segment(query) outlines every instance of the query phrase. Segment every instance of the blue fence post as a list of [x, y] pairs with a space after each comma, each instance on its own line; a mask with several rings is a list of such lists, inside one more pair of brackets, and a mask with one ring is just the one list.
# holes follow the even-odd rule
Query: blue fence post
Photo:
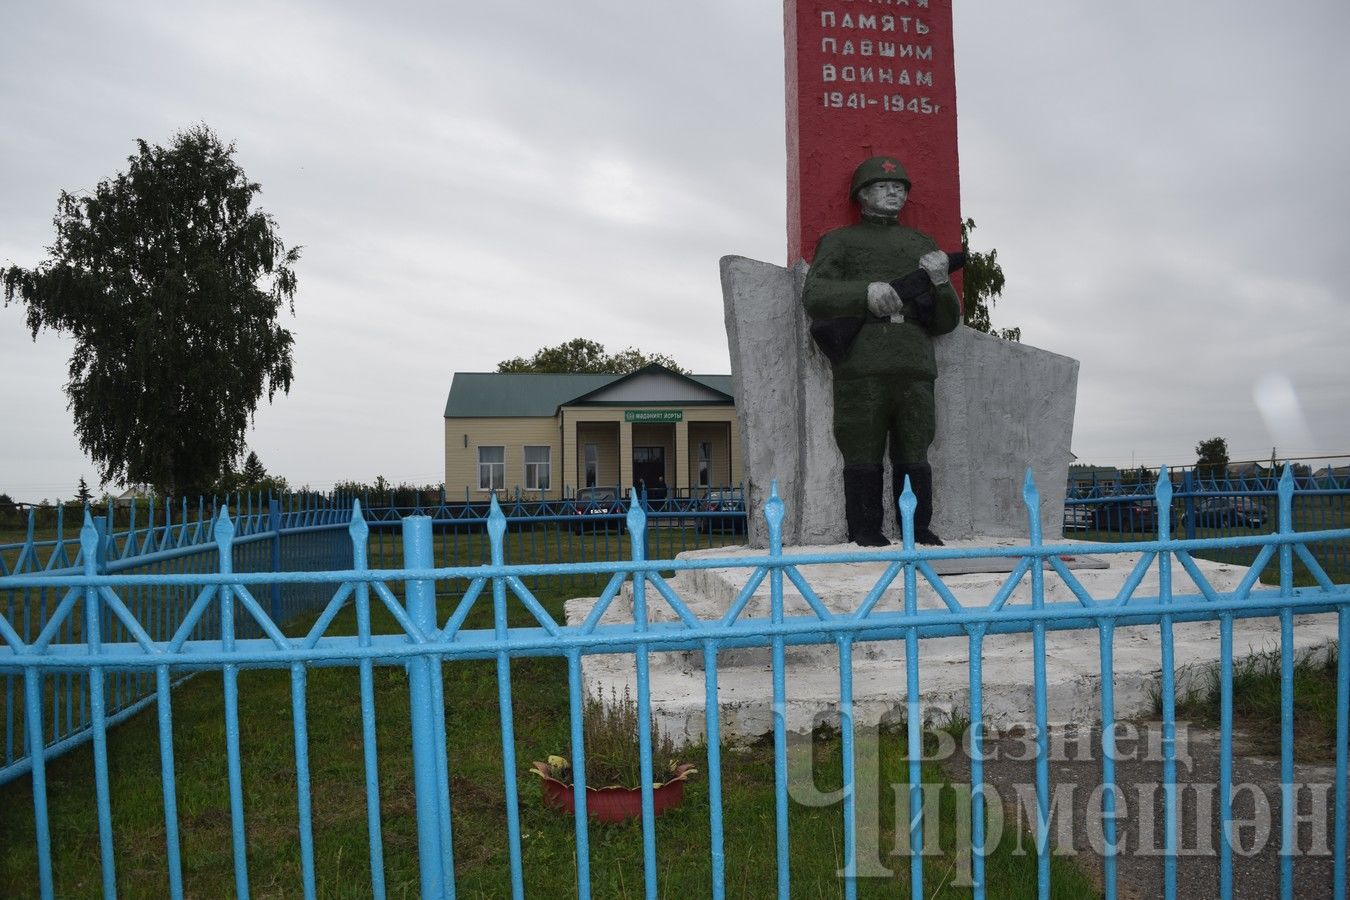
[[[781, 632], [775, 632], [771, 644], [771, 662], [775, 788], [775, 820], [777, 891], [780, 900], [790, 900], [790, 842], [788, 804], [787, 715], [785, 638]], [[784, 619], [783, 586], [783, 567], [775, 564], [769, 571], [770, 589], [770, 618], [773, 625], [781, 625]], [[769, 544], [769, 554], [777, 561], [782, 555], [781, 511], [766, 503], [764, 511]], [[771, 484], [771, 501], [777, 493]], [[915, 896], [923, 896], [921, 891]]]
[[114, 506], [110, 503], [105, 509], [102, 518], [105, 537], [101, 554], [100, 565], [104, 568], [100, 569], [100, 574], [106, 574], [106, 566], [109, 559], [117, 555], [117, 550], [114, 526]]
[[[432, 678], [440, 676], [429, 657], [419, 656], [407, 663], [411, 711], [412, 746], [421, 885], [421, 895], [425, 900], [444, 897], [437, 768], [437, 754], [446, 752], [444, 746], [436, 748]], [[403, 519], [404, 568], [409, 569], [429, 569], [434, 567], [432, 519], [426, 516], [410, 516]], [[409, 618], [425, 635], [436, 631], [435, 583], [429, 580], [411, 579], [406, 583], [406, 601]]]
[[[496, 652], [496, 672], [498, 692], [498, 710], [501, 733], [503, 784], [506, 802], [506, 835], [511, 883], [511, 896], [516, 900], [523, 900], [524, 889], [519, 802], [516, 775], [516, 758], [511, 680], [510, 656], [506, 648]], [[493, 573], [492, 578], [493, 637], [501, 643], [510, 639], [506, 578], [499, 572], [504, 563], [504, 539], [508, 524], [495, 491], [490, 493], [486, 521], [486, 534]]]
[[[270, 542], [271, 552], [271, 572], [277, 573], [282, 571], [281, 525], [280, 503], [275, 499], [268, 499], [269, 531], [273, 534]], [[270, 600], [270, 614], [273, 622], [280, 623], [282, 618], [282, 597], [281, 586], [279, 582], [274, 582], [269, 586]]]
[[1192, 540], [1196, 537], [1195, 506], [1195, 500], [1194, 496], [1195, 484], [1194, 476], [1192, 470], [1186, 470], [1183, 475], [1184, 513], [1184, 519], [1185, 539]]
[[[91, 667], [89, 674], [89, 699], [93, 733], [95, 784], [103, 895], [109, 898], [117, 896], [110, 801], [105, 682], [105, 671], [100, 667]], [[106, 520], [92, 519], [86, 510], [80, 541], [84, 555], [84, 572], [86, 576], [106, 574]], [[91, 586], [85, 589], [85, 629], [84, 640], [90, 655], [102, 655], [102, 606], [99, 587]]]
[[[1280, 878], [1281, 897], [1292, 897], [1294, 881], [1293, 858], [1298, 848], [1296, 813], [1298, 787], [1294, 780], [1294, 670], [1295, 656], [1293, 610], [1286, 605], [1280, 612], [1281, 694], [1281, 821]], [[1278, 484], [1278, 529], [1281, 536], [1287, 537], [1295, 531], [1292, 510], [1294, 484], [1291, 467], [1286, 463]], [[1293, 545], [1285, 543], [1279, 546], [1280, 597], [1291, 597], [1294, 588]], [[1340, 684], [1339, 690], [1348, 690], [1350, 686]], [[1345, 653], [1342, 645], [1338, 652]]]

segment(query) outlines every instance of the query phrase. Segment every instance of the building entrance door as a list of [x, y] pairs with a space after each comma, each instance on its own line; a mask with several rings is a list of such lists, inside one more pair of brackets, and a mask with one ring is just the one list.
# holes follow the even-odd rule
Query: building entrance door
[[636, 488], [645, 484], [649, 500], [664, 499], [666, 491], [665, 470], [665, 448], [661, 446], [648, 446], [644, 447], [634, 446], [633, 451], [633, 476]]

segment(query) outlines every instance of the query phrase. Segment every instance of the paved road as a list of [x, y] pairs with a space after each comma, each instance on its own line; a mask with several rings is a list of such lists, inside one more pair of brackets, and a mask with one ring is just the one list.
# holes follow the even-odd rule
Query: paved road
[[[1118, 862], [1118, 887], [1121, 898], [1154, 898], [1162, 895], [1164, 863], [1161, 726], [1158, 722], [1126, 723], [1118, 757], [1116, 768], [1125, 813], [1117, 823], [1122, 847]], [[1192, 900], [1218, 896], [1219, 844], [1221, 837], [1218, 807], [1219, 738], [1216, 732], [1178, 723], [1177, 778], [1181, 800], [1180, 847], [1177, 863], [1178, 896]], [[1239, 851], [1233, 854], [1234, 898], [1280, 898], [1281, 791], [1278, 759], [1242, 756], [1242, 738], [1238, 734], [1232, 778], [1237, 791], [1233, 806]], [[1051, 823], [1057, 847], [1072, 846], [1084, 868], [1101, 883], [1101, 827], [1099, 811], [1102, 771], [1097, 729], [1052, 732], [1049, 772], [1052, 795], [1058, 790], [1061, 804], [1072, 804], [1072, 835], [1057, 819]], [[1299, 788], [1296, 825], [1299, 851], [1293, 858], [1294, 896], [1299, 899], [1332, 897], [1334, 826], [1334, 765], [1300, 764], [1295, 766], [1295, 781]], [[1035, 765], [1021, 759], [1028, 755], [1025, 736], [1006, 735], [990, 742], [984, 780], [999, 793], [1008, 811], [1034, 808]], [[953, 783], [969, 783], [969, 758], [959, 752], [945, 764]]]

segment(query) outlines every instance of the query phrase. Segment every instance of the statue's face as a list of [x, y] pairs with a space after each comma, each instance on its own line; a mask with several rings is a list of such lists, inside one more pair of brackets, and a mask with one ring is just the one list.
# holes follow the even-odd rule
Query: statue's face
[[907, 198], [907, 190], [904, 183], [899, 181], [878, 181], [864, 187], [857, 194], [862, 213], [891, 217], [898, 216]]

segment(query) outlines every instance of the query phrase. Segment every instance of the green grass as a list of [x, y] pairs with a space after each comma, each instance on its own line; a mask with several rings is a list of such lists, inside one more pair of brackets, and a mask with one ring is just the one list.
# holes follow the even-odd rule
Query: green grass
[[[495, 664], [461, 661], [443, 667], [454, 822], [456, 871], [461, 897], [500, 897], [509, 885]], [[323, 897], [368, 897], [369, 875], [357, 672], [353, 668], [308, 670], [308, 714], [317, 877]], [[299, 896], [300, 877], [289, 672], [249, 671], [240, 675], [241, 732], [251, 888], [257, 897]], [[175, 756], [186, 893], [196, 898], [230, 895], [233, 884], [221, 675], [205, 673], [183, 684], [173, 695]], [[522, 659], [511, 666], [526, 895], [552, 898], [575, 896], [575, 846], [572, 821], [543, 807], [538, 780], [524, 774], [531, 760], [569, 751], [565, 665], [554, 659]], [[109, 753], [119, 896], [165, 896], [164, 831], [154, 713], [150, 710], [109, 733]], [[376, 669], [377, 736], [386, 877], [391, 897], [417, 896], [417, 862], [406, 677], [400, 667]], [[774, 892], [773, 754], [770, 746], [723, 751], [728, 896], [761, 898]], [[57, 896], [97, 896], [100, 877], [91, 752], [87, 745], [49, 764], [48, 785]], [[689, 783], [685, 805], [658, 820], [657, 840], [661, 896], [707, 896], [709, 883], [707, 778], [702, 772]], [[791, 814], [793, 896], [841, 895], [842, 815], [839, 805], [817, 808], [793, 804]], [[23, 778], [0, 789], [0, 896], [24, 897], [35, 890], [36, 860], [30, 779]], [[591, 826], [591, 868], [597, 897], [642, 896], [641, 829], [632, 824]], [[1012, 852], [1019, 841], [1006, 837], [987, 865], [991, 897], [1025, 897], [1035, 889], [1035, 857]], [[970, 889], [954, 887], [955, 793], [947, 785], [940, 818], [945, 850], [925, 861], [929, 896], [968, 897]], [[907, 781], [898, 735], [881, 740], [880, 844], [883, 854], [895, 847], [895, 799], [890, 786]], [[880, 860], [895, 876], [861, 881], [859, 896], [908, 896], [908, 859], [892, 855]], [[1055, 898], [1099, 896], [1072, 862], [1054, 859]], [[823, 733], [815, 741], [819, 789], [838, 787], [839, 739]], [[538, 595], [556, 617], [567, 597], [588, 592], [555, 587]], [[486, 597], [471, 616], [467, 627], [490, 627], [491, 607]], [[332, 633], [355, 633], [350, 609], [337, 619]], [[946, 784], [937, 766], [925, 765], [924, 782]], [[688, 760], [707, 770], [702, 748], [692, 748]], [[528, 613], [514, 605], [512, 624], [529, 624]], [[393, 627], [386, 613], [376, 610], [377, 631]], [[439, 597], [443, 618], [458, 598]]]
[[[1331, 644], [1324, 650], [1313, 650], [1298, 656], [1294, 662], [1293, 703], [1295, 755], [1299, 760], [1328, 761], [1335, 759], [1338, 646]], [[1275, 755], [1281, 752], [1281, 656], [1277, 650], [1235, 660], [1232, 686], [1234, 726], [1245, 733], [1250, 750], [1260, 754]], [[1220, 672], [1217, 666], [1206, 666], [1193, 688], [1177, 696], [1177, 716], [1215, 726], [1219, 724], [1221, 696]], [[1155, 710], [1161, 713], [1161, 697], [1155, 695]]]
[[[22, 550], [22, 545], [27, 539], [27, 527], [17, 525], [10, 527], [0, 524], [0, 554], [0, 560], [4, 565], [0, 571], [12, 571]], [[79, 551], [79, 529], [66, 526], [62, 535], [66, 542], [66, 554], [71, 560]], [[34, 528], [34, 541], [39, 544], [56, 540], [57, 531], [53, 526]], [[49, 546], [36, 548], [40, 562], [44, 565], [55, 548]]]
[[[500, 897], [509, 883], [495, 667], [492, 663], [462, 662], [443, 667], [458, 882], [461, 897]], [[309, 669], [307, 698], [319, 894], [326, 897], [366, 897], [370, 887], [357, 670], [350, 668]], [[300, 881], [290, 674], [284, 671], [249, 671], [240, 676], [245, 802], [251, 887], [258, 897], [296, 897]], [[233, 883], [221, 675], [197, 675], [175, 691], [173, 701], [179, 812], [188, 896], [230, 895]], [[565, 665], [552, 659], [522, 659], [511, 664], [527, 896], [575, 896], [575, 843], [572, 821], [542, 807], [540, 784], [525, 772], [531, 761], [555, 753], [569, 756]], [[109, 748], [119, 895], [157, 898], [168, 892], [154, 708], [112, 731]], [[772, 894], [774, 871], [773, 753], [767, 745], [722, 751], [728, 896], [757, 898]], [[418, 880], [406, 677], [400, 667], [375, 670], [383, 841], [390, 897], [416, 896]], [[96, 896], [100, 880], [91, 752], [87, 745], [53, 761], [48, 771], [57, 896]], [[657, 821], [660, 895], [702, 897], [709, 892], [707, 771], [690, 781], [685, 805]], [[793, 896], [840, 896], [843, 837], [840, 805], [817, 808], [794, 803], [791, 810]], [[0, 897], [33, 894], [37, 869], [30, 781], [24, 777], [0, 789]], [[641, 833], [636, 825], [592, 825], [591, 868], [597, 898], [642, 895]], [[507, 562], [628, 558], [630, 539], [617, 533], [578, 535], [553, 528], [508, 533]], [[1329, 755], [1334, 741], [1335, 668], [1303, 659], [1297, 671], [1296, 712], [1300, 752]], [[1258, 738], [1278, 734], [1278, 664], [1265, 660], [1242, 665], [1235, 686], [1239, 725]], [[941, 786], [943, 852], [926, 860], [927, 894], [940, 897], [969, 896], [951, 882], [961, 863], [956, 853], [956, 794], [939, 768], [925, 764], [924, 782]], [[1035, 891], [1035, 857], [1012, 851], [1030, 840], [1006, 838], [987, 863], [991, 897], [1024, 897]], [[896, 845], [894, 787], [908, 780], [899, 738], [881, 739], [880, 846], [885, 854]], [[743, 542], [738, 535], [697, 535], [691, 529], [655, 528], [648, 533], [649, 556], [660, 558], [686, 548]], [[436, 532], [437, 565], [477, 564], [487, 557], [482, 535]], [[600, 582], [579, 575], [563, 585], [532, 580], [542, 604], [560, 621], [565, 598], [599, 594]], [[860, 896], [908, 896], [908, 858], [890, 855], [879, 859], [894, 876], [860, 881]], [[814, 744], [818, 789], [838, 787], [840, 743], [836, 735], [818, 734]], [[1099, 896], [1074, 863], [1056, 858], [1053, 867], [1054, 897]], [[378, 568], [402, 566], [402, 546], [396, 532], [374, 531], [370, 563]], [[1180, 716], [1217, 719], [1217, 692], [1181, 697]], [[1299, 529], [1337, 527], [1321, 511], [1296, 509]], [[464, 585], [440, 584], [440, 617], [447, 617]], [[491, 627], [490, 597], [483, 597], [465, 627]], [[330, 633], [354, 634], [354, 613], [340, 614]], [[518, 603], [512, 603], [512, 625], [535, 624]], [[391, 618], [375, 605], [375, 630], [393, 630]], [[687, 760], [706, 770], [703, 748], [691, 748]], [[1350, 572], [1331, 570], [1332, 578], [1350, 582]], [[300, 620], [286, 629], [293, 635], [308, 625]]]

